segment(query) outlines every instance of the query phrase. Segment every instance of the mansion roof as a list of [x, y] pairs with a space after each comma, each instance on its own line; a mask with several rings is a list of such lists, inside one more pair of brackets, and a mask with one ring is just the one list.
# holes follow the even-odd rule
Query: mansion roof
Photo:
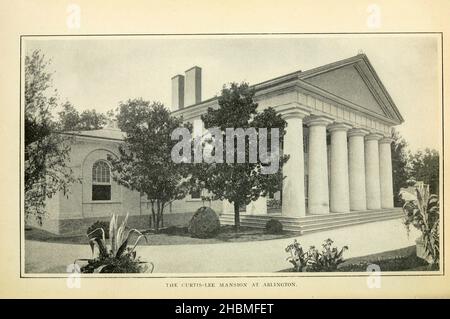
[[[395, 125], [401, 124], [404, 120], [388, 92], [365, 54], [359, 54], [352, 57], [305, 71], [298, 71], [283, 75], [251, 86], [256, 90], [256, 98], [260, 95], [266, 94], [266, 92], [279, 90], [289, 85], [294, 86], [302, 93], [306, 95], [318, 96], [330, 103], [341, 105], [349, 109], [369, 115]], [[196, 104], [184, 107], [173, 112], [174, 115], [186, 115], [195, 110], [214, 106], [217, 102], [218, 97], [216, 96]]]
[[93, 138], [98, 139], [113, 140], [118, 141], [122, 141], [126, 135], [126, 133], [117, 128], [105, 127], [104, 128], [96, 130], [73, 131], [69, 132], [64, 132], [64, 134], [71, 135], [79, 137]]

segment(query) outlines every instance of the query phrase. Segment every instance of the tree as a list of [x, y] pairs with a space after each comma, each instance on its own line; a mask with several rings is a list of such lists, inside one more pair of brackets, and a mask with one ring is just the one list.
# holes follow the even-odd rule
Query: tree
[[[219, 158], [230, 156], [231, 161], [224, 162], [219, 160], [209, 163], [195, 163], [191, 181], [198, 187], [207, 189], [212, 195], [213, 199], [220, 200], [227, 200], [234, 205], [235, 228], [239, 230], [240, 222], [239, 208], [256, 200], [261, 196], [276, 192], [281, 188], [283, 177], [280, 167], [287, 161], [288, 156], [279, 156], [275, 159], [278, 169], [272, 174], [264, 174], [263, 171], [269, 163], [261, 158], [263, 145], [259, 142], [258, 149], [259, 158], [254, 162], [250, 162], [251, 144], [251, 139], [249, 135], [245, 135], [245, 162], [238, 162], [238, 136], [233, 137], [231, 148], [227, 145], [226, 130], [244, 129], [246, 133], [250, 129], [254, 128], [257, 135], [257, 141], [261, 135], [261, 128], [267, 128], [269, 141], [271, 137], [271, 128], [279, 128], [279, 138], [284, 137], [286, 122], [271, 107], [261, 112], [257, 112], [258, 104], [254, 102], [254, 90], [245, 83], [240, 84], [233, 83], [228, 87], [224, 86], [218, 100], [218, 109], [209, 108], [202, 118], [206, 129], [217, 128], [223, 133], [217, 137], [219, 144], [228, 146], [221, 150], [214, 146], [212, 156], [221, 155]], [[275, 152], [275, 147], [280, 149], [281, 142], [278, 138], [272, 150], [269, 146], [268, 152]], [[224, 152], [218, 155], [217, 152]]]
[[175, 163], [171, 159], [171, 151], [176, 142], [171, 139], [171, 132], [182, 125], [182, 120], [171, 116], [168, 110], [160, 103], [150, 103], [141, 99], [134, 99], [120, 104], [118, 118], [119, 128], [126, 133], [124, 144], [119, 147], [119, 158], [108, 157], [112, 165], [113, 178], [121, 185], [146, 195], [151, 204], [152, 213], [150, 223], [157, 232], [160, 228], [162, 221], [164, 209], [174, 200], [185, 198], [188, 191], [188, 167]]
[[57, 129], [57, 124], [52, 117], [52, 111], [57, 107], [57, 91], [52, 88], [52, 74], [47, 71], [50, 61], [38, 50], [34, 50], [32, 54], [25, 57], [25, 129], [25, 186], [25, 216], [27, 220], [33, 215], [40, 224], [45, 214], [45, 202], [59, 191], [66, 193], [68, 185], [74, 181], [71, 169], [67, 167], [66, 162], [70, 148], [67, 138], [54, 133]]
[[91, 130], [95, 130], [100, 129], [106, 124], [107, 120], [107, 116], [101, 113], [98, 113], [95, 109], [89, 110], [85, 110], [82, 112], [80, 114], [70, 102], [66, 102], [63, 106], [63, 109], [58, 113], [60, 125], [62, 131], [72, 131]]
[[415, 178], [416, 181], [422, 181], [430, 186], [430, 193], [439, 195], [439, 154], [437, 150], [426, 148], [425, 151], [418, 151], [410, 156], [411, 170], [411, 176]]
[[95, 130], [103, 128], [106, 124], [107, 122], [107, 118], [104, 114], [96, 112], [96, 111], [97, 110], [94, 109], [90, 110], [84, 110], [80, 115], [80, 130]]
[[62, 109], [58, 114], [59, 118], [60, 128], [61, 131], [74, 131], [78, 130], [80, 121], [80, 117], [79, 113], [71, 103], [67, 101], [67, 102], [63, 104]]
[[408, 167], [408, 158], [407, 143], [405, 139], [401, 136], [399, 132], [394, 129], [393, 128], [391, 138], [392, 136], [393, 141], [391, 144], [392, 163], [393, 181], [394, 203], [396, 207], [401, 207], [403, 204], [402, 200], [399, 194], [401, 188], [407, 186], [407, 182], [410, 177], [410, 173]]

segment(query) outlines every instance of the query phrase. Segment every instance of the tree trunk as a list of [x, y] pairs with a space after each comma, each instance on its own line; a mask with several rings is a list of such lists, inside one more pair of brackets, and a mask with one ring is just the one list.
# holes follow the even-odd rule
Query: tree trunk
[[160, 227], [160, 207], [159, 202], [157, 202], [157, 206], [156, 219], [156, 231], [158, 234]]
[[234, 202], [234, 216], [235, 222], [234, 220], [235, 226], [234, 224], [236, 233], [238, 230], [239, 232], [240, 224], [240, 214], [239, 210], [240, 206], [239, 203]]
[[164, 226], [164, 220], [163, 215], [165, 204], [163, 201], [160, 205], [160, 225], [162, 229]]
[[156, 203], [152, 202], [151, 201], [152, 209], [151, 224], [153, 224], [153, 229], [156, 233], [158, 231], [158, 227], [157, 222], [155, 209], [154, 204]]
[[163, 215], [164, 205], [166, 205], [162, 202], [159, 201], [159, 199], [156, 203], [157, 208], [156, 217], [156, 231], [159, 232], [159, 230], [162, 226], [163, 220]]

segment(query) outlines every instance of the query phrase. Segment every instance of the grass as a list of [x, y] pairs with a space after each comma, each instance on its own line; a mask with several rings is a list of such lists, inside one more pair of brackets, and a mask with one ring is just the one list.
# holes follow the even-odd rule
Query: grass
[[360, 257], [350, 258], [338, 266], [338, 270], [347, 272], [358, 271], [366, 271], [368, 266], [372, 264], [379, 266], [381, 271], [421, 271], [438, 270], [431, 267], [429, 265], [426, 261], [416, 256], [416, 246], [410, 246], [405, 248]]
[[[193, 244], [205, 244], [231, 242], [242, 242], [268, 240], [293, 237], [298, 236], [298, 233], [285, 231], [280, 234], [267, 234], [264, 229], [245, 227], [241, 226], [238, 232], [235, 231], [233, 226], [226, 225], [221, 227], [220, 232], [213, 238], [200, 239], [198, 238], [192, 238], [188, 232], [187, 227], [178, 227], [172, 226], [161, 230], [157, 233], [150, 231], [145, 231], [148, 242], [146, 243], [144, 239], [139, 243], [142, 245], [170, 245]], [[25, 239], [44, 242], [57, 243], [80, 244], [89, 244], [86, 235], [56, 235], [40, 229], [34, 228], [25, 232]], [[132, 243], [135, 237], [130, 239]]]
[[[366, 272], [369, 265], [379, 265], [381, 272], [386, 271], [426, 271], [439, 270], [434, 267], [431, 267], [427, 262], [416, 255], [416, 246], [410, 246], [408, 247], [359, 257], [349, 258], [338, 266], [338, 272]], [[293, 267], [288, 269], [282, 270], [282, 272], [293, 272]]]

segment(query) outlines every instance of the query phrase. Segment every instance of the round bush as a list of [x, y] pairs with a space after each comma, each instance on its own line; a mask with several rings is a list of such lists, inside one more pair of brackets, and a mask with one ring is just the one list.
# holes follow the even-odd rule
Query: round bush
[[[101, 228], [104, 230], [105, 234], [105, 238], [108, 239], [109, 237], [109, 222], [105, 221], [97, 221], [94, 223], [87, 229], [86, 234], [88, 234], [92, 232], [96, 229]], [[90, 235], [92, 236], [90, 237], [97, 236], [101, 237], [102, 235], [101, 231], [99, 229], [98, 231]]]
[[281, 222], [275, 219], [269, 219], [271, 220], [267, 221], [265, 228], [266, 232], [270, 234], [278, 234], [282, 233], [283, 229], [283, 226]]
[[190, 220], [188, 230], [191, 236], [197, 238], [210, 238], [215, 236], [219, 232], [220, 228], [220, 222], [218, 217], [214, 210], [208, 207], [200, 207], [196, 212]]

